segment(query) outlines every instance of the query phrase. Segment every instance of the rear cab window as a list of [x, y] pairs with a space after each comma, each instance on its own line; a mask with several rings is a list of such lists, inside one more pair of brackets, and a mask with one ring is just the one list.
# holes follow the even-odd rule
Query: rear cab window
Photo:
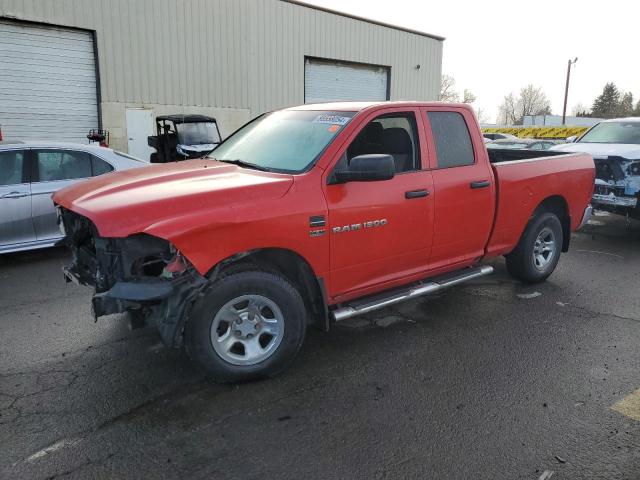
[[475, 165], [475, 158], [473, 146], [470, 133], [463, 115], [457, 112], [447, 111], [428, 111], [427, 113], [436, 149], [437, 164], [438, 169]]

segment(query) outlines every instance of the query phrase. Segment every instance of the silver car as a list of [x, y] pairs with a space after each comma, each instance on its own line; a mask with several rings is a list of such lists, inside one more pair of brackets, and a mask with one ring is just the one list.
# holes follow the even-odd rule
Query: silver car
[[143, 161], [107, 148], [81, 144], [46, 142], [27, 142], [23, 143], [0, 144], [0, 254], [53, 246], [62, 236], [56, 221], [56, 214], [51, 197], [53, 193], [67, 186], [87, 178], [114, 171], [141, 167], [149, 164]]

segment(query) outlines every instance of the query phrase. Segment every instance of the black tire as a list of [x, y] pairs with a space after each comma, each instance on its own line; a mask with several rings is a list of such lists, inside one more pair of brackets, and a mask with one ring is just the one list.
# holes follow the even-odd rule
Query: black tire
[[[546, 280], [556, 268], [562, 250], [563, 240], [563, 229], [560, 221], [554, 213], [546, 212], [541, 212], [530, 221], [515, 249], [506, 256], [506, 264], [508, 272], [517, 279], [529, 283], [537, 283]], [[548, 239], [552, 236], [555, 247], [553, 253], [541, 266], [537, 264], [534, 254], [537, 238], [544, 233], [550, 232]]]
[[[220, 383], [231, 383], [256, 380], [275, 376], [289, 366], [303, 343], [305, 335], [308, 316], [304, 302], [296, 288], [287, 280], [277, 274], [258, 270], [236, 272], [225, 275], [211, 284], [195, 303], [186, 327], [185, 345], [188, 353], [192, 360], [205, 371], [209, 378]], [[266, 298], [279, 308], [283, 318], [284, 330], [281, 341], [267, 359], [251, 365], [240, 365], [231, 363], [223, 358], [214, 348], [211, 336], [214, 319], [219, 311], [231, 301], [246, 295], [254, 295]], [[227, 328], [233, 329], [233, 324]]]

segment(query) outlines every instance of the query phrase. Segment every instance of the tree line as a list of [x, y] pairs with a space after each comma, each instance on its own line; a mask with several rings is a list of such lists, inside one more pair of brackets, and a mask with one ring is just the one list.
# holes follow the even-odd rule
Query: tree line
[[[498, 111], [497, 123], [507, 125], [522, 125], [525, 116], [546, 115], [551, 115], [551, 103], [542, 88], [529, 84], [518, 91], [510, 93], [504, 97]], [[611, 118], [635, 116], [640, 116], [640, 100], [635, 101], [632, 93], [619, 90], [613, 81], [604, 86], [602, 93], [593, 102], [592, 107], [588, 108], [581, 104], [576, 105], [572, 112], [574, 116], [601, 118]], [[440, 100], [446, 102], [455, 102], [474, 103], [477, 97], [469, 90], [465, 88], [461, 95], [455, 88], [455, 80], [452, 76], [444, 74], [442, 78], [440, 96]], [[486, 122], [485, 113], [480, 109], [476, 112], [481, 122]]]
[[604, 87], [602, 92], [594, 101], [591, 109], [581, 108], [574, 109], [577, 116], [601, 118], [611, 118], [635, 116], [640, 116], [640, 100], [634, 103], [633, 93], [629, 92], [624, 92], [618, 89], [614, 82], [609, 82]]

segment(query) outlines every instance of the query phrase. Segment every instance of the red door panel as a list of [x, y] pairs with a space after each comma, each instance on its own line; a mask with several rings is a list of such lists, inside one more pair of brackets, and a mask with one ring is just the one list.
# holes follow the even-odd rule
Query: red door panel
[[[423, 110], [423, 119], [432, 156], [436, 160], [435, 168], [432, 172], [434, 185], [434, 224], [433, 243], [429, 263], [432, 270], [460, 263], [468, 263], [483, 256], [493, 224], [496, 192], [492, 169], [488, 163], [484, 145], [478, 143], [476, 132], [468, 127], [477, 124], [471, 114], [463, 109], [457, 109], [450, 107], [433, 107]], [[466, 131], [475, 162], [471, 165], [457, 166], [443, 165], [443, 158], [438, 158], [437, 143], [437, 135], [441, 135], [444, 141], [455, 141], [460, 139], [450, 130], [446, 130], [446, 123], [440, 122], [432, 127], [429, 117], [429, 112], [457, 113], [467, 126]]]
[[[331, 297], [391, 281], [402, 276], [409, 276], [426, 270], [431, 239], [432, 211], [430, 207], [432, 200], [431, 196], [406, 199], [404, 193], [427, 189], [430, 193], [433, 188], [431, 173], [427, 171], [404, 173], [384, 182], [356, 182], [327, 186], [327, 199], [329, 214], [329, 228], [331, 251]], [[378, 222], [378, 226], [366, 226], [368, 222]], [[339, 227], [341, 232], [333, 231]]]

